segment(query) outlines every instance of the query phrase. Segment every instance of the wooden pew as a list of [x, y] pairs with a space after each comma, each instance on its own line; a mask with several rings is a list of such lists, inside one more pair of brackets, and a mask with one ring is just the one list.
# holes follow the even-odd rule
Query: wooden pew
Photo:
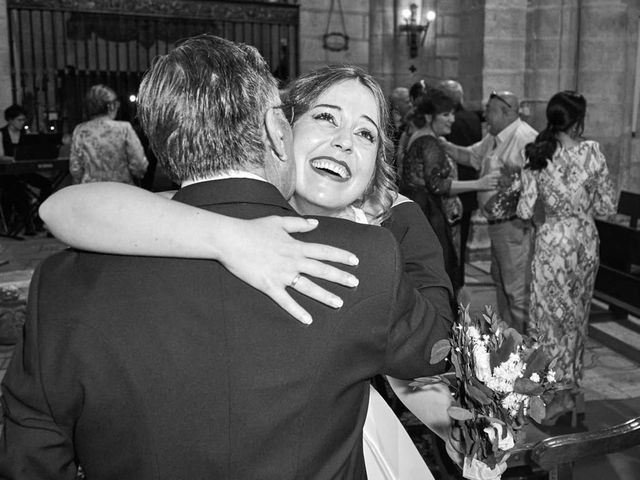
[[594, 297], [611, 305], [613, 311], [625, 317], [627, 312], [640, 317], [640, 231], [637, 227], [637, 222], [640, 215], [640, 194], [622, 191], [618, 207], [618, 214], [630, 216], [629, 223], [625, 225], [617, 222], [600, 219], [595, 219], [600, 238], [600, 267], [596, 279]]
[[622, 451], [640, 445], [640, 416], [620, 424], [597, 431], [576, 433], [554, 436], [516, 448], [508, 463], [513, 469], [508, 469], [503, 476], [503, 480], [547, 479], [552, 480], [574, 480], [573, 471], [573, 466], [576, 461], [584, 458], [609, 454]]

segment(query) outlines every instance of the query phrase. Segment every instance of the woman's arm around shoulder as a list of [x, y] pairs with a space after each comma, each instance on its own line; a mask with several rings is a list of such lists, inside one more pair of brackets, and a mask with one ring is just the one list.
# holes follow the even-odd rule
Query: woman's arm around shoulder
[[358, 260], [350, 252], [327, 245], [308, 243], [294, 239], [288, 234], [309, 231], [317, 227], [317, 220], [308, 220], [298, 217], [269, 217], [252, 220], [236, 219], [170, 200], [133, 186], [111, 182], [102, 182], [71, 186], [57, 192], [46, 200], [40, 208], [40, 215], [51, 232], [62, 241], [76, 248], [114, 254], [211, 259], [218, 260], [234, 275], [266, 294], [294, 317], [305, 323], [311, 323], [310, 315], [288, 294], [287, 287], [336, 308], [342, 305], [341, 299], [314, 283], [309, 277], [316, 277], [351, 287], [357, 285], [357, 279], [352, 275], [323, 262], [337, 262], [355, 266]]

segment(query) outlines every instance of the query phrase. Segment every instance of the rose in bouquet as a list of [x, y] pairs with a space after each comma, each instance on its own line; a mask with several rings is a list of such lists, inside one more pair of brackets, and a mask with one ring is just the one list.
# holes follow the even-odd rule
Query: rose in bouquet
[[449, 339], [438, 342], [433, 349], [430, 362], [437, 363], [448, 357], [454, 371], [439, 376], [416, 379], [413, 385], [418, 386], [442, 382], [450, 387], [454, 401], [448, 412], [460, 434], [459, 442], [462, 446], [465, 459], [463, 475], [468, 478], [499, 478], [501, 470], [496, 467], [506, 459], [507, 454], [516, 444], [518, 431], [530, 418], [540, 423], [545, 416], [545, 405], [549, 403], [557, 390], [568, 388], [563, 382], [556, 378], [554, 368], [555, 361], [547, 357], [543, 349], [534, 339], [524, 336], [501, 320], [491, 307], [485, 307], [484, 313], [478, 318], [471, 319], [468, 307], [460, 307], [459, 320], [454, 325]]

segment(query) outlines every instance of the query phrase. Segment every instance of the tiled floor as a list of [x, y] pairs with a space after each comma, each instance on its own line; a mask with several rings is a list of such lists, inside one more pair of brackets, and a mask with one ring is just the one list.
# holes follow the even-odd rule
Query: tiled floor
[[[589, 338], [585, 355], [585, 373], [584, 384], [586, 400], [586, 424], [591, 431], [640, 415], [640, 364], [625, 357], [599, 342]], [[64, 247], [59, 241], [41, 235], [21, 241], [0, 237], [0, 264], [7, 259], [8, 264], [0, 265], [0, 285], [15, 285], [26, 295], [32, 270], [41, 260]], [[640, 480], [640, 447], [623, 453], [593, 458], [580, 462], [576, 465], [575, 478], [590, 480], [605, 478], [615, 480]], [[495, 305], [495, 289], [490, 276], [486, 252], [472, 252], [471, 261], [466, 270], [466, 288], [470, 296], [472, 313], [480, 310], [487, 304]], [[0, 379], [4, 374], [13, 349], [9, 346], [0, 346]], [[626, 331], [616, 333], [626, 338], [630, 338], [634, 345], [640, 349], [640, 342]], [[611, 322], [610, 331], [615, 334], [620, 327], [616, 322]]]

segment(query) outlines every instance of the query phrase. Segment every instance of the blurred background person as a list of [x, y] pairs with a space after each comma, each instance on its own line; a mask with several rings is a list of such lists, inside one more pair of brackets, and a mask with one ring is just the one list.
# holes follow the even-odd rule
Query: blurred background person
[[495, 173], [499, 175], [497, 186], [489, 191], [478, 191], [478, 201], [480, 210], [487, 219], [489, 236], [491, 241], [491, 276], [495, 283], [498, 309], [501, 318], [509, 325], [519, 331], [526, 333], [529, 307], [532, 240], [532, 222], [518, 218], [516, 210], [521, 191], [520, 173], [524, 164], [524, 146], [536, 139], [537, 132], [519, 117], [519, 99], [514, 93], [507, 91], [492, 91], [484, 111], [488, 131], [481, 141], [467, 147], [460, 147], [442, 139], [446, 152], [460, 164], [472, 166], [480, 171], [480, 175]]
[[[476, 112], [464, 109], [464, 92], [460, 83], [454, 80], [444, 80], [437, 86], [450, 96], [455, 101], [455, 120], [451, 127], [451, 132], [444, 137], [450, 142], [456, 145], [466, 147], [480, 141], [482, 136], [481, 116]], [[459, 281], [463, 286], [465, 277], [464, 270], [466, 259], [466, 249], [470, 231], [472, 214], [478, 207], [477, 196], [475, 192], [461, 192], [459, 196], [463, 209], [460, 224], [460, 239], [459, 250], [460, 256]], [[458, 180], [478, 180], [478, 173], [475, 168], [460, 164], [458, 168]]]
[[417, 115], [415, 110], [416, 102], [426, 91], [428, 87], [427, 83], [422, 79], [412, 84], [408, 90], [410, 106], [409, 110], [405, 117], [404, 127], [396, 145], [395, 156], [395, 162], [398, 179], [402, 178], [403, 159], [406, 152], [407, 146], [409, 139], [414, 132], [424, 126], [424, 119], [422, 115]]
[[605, 159], [597, 142], [582, 139], [587, 103], [581, 94], [571, 91], [564, 91], [554, 95], [549, 101], [546, 111], [547, 124], [534, 141], [525, 147], [526, 163], [522, 173], [522, 192], [517, 208], [518, 215], [525, 219], [533, 218], [536, 201], [540, 202], [544, 211], [544, 221], [536, 227], [529, 313], [530, 331], [537, 336], [550, 358], [557, 358], [555, 369], [557, 377], [570, 381], [573, 389], [560, 391], [547, 408], [546, 422], [551, 424], [562, 415], [575, 407], [583, 372], [583, 357], [590, 307], [599, 260], [599, 238], [593, 215], [605, 215], [615, 213], [614, 191]]
[[397, 148], [400, 137], [405, 128], [408, 113], [411, 111], [412, 105], [409, 95], [409, 89], [405, 87], [397, 87], [392, 92], [389, 98], [391, 118], [392, 121], [393, 131], [392, 139], [395, 147]]
[[134, 179], [141, 179], [145, 174], [148, 164], [143, 147], [131, 124], [125, 121], [116, 121], [119, 104], [116, 93], [109, 87], [99, 84], [91, 87], [86, 96], [86, 111], [90, 120], [76, 126], [72, 137], [70, 161], [70, 172], [75, 183], [110, 181], [134, 184]]
[[401, 192], [413, 200], [422, 208], [437, 236], [443, 249], [445, 268], [457, 294], [462, 287], [459, 271], [460, 265], [458, 248], [459, 242], [459, 224], [462, 213], [462, 206], [458, 194], [463, 192], [494, 189], [497, 184], [497, 174], [487, 175], [477, 180], [461, 181], [457, 180], [457, 168], [455, 163], [446, 153], [440, 142], [439, 137], [450, 133], [455, 117], [455, 101], [441, 89], [430, 89], [417, 99], [415, 106], [415, 116], [422, 119], [423, 126], [415, 131], [409, 139], [403, 162], [401, 185]]
[[9, 162], [14, 161], [15, 150], [20, 141], [27, 119], [25, 111], [21, 105], [14, 104], [5, 109], [4, 114], [6, 125], [0, 129], [2, 136], [2, 142], [0, 145], [0, 160]]
[[[5, 175], [0, 177], [0, 201], [3, 217], [5, 223], [4, 227], [10, 230], [16, 219], [24, 224], [24, 235], [34, 235], [36, 230], [33, 222], [29, 220], [28, 213], [30, 202], [25, 183], [18, 175]], [[15, 104], [5, 109], [4, 114], [6, 125], [0, 129], [2, 140], [0, 147], [0, 162], [14, 162], [16, 149], [20, 142], [27, 120], [26, 112], [22, 106]]]

